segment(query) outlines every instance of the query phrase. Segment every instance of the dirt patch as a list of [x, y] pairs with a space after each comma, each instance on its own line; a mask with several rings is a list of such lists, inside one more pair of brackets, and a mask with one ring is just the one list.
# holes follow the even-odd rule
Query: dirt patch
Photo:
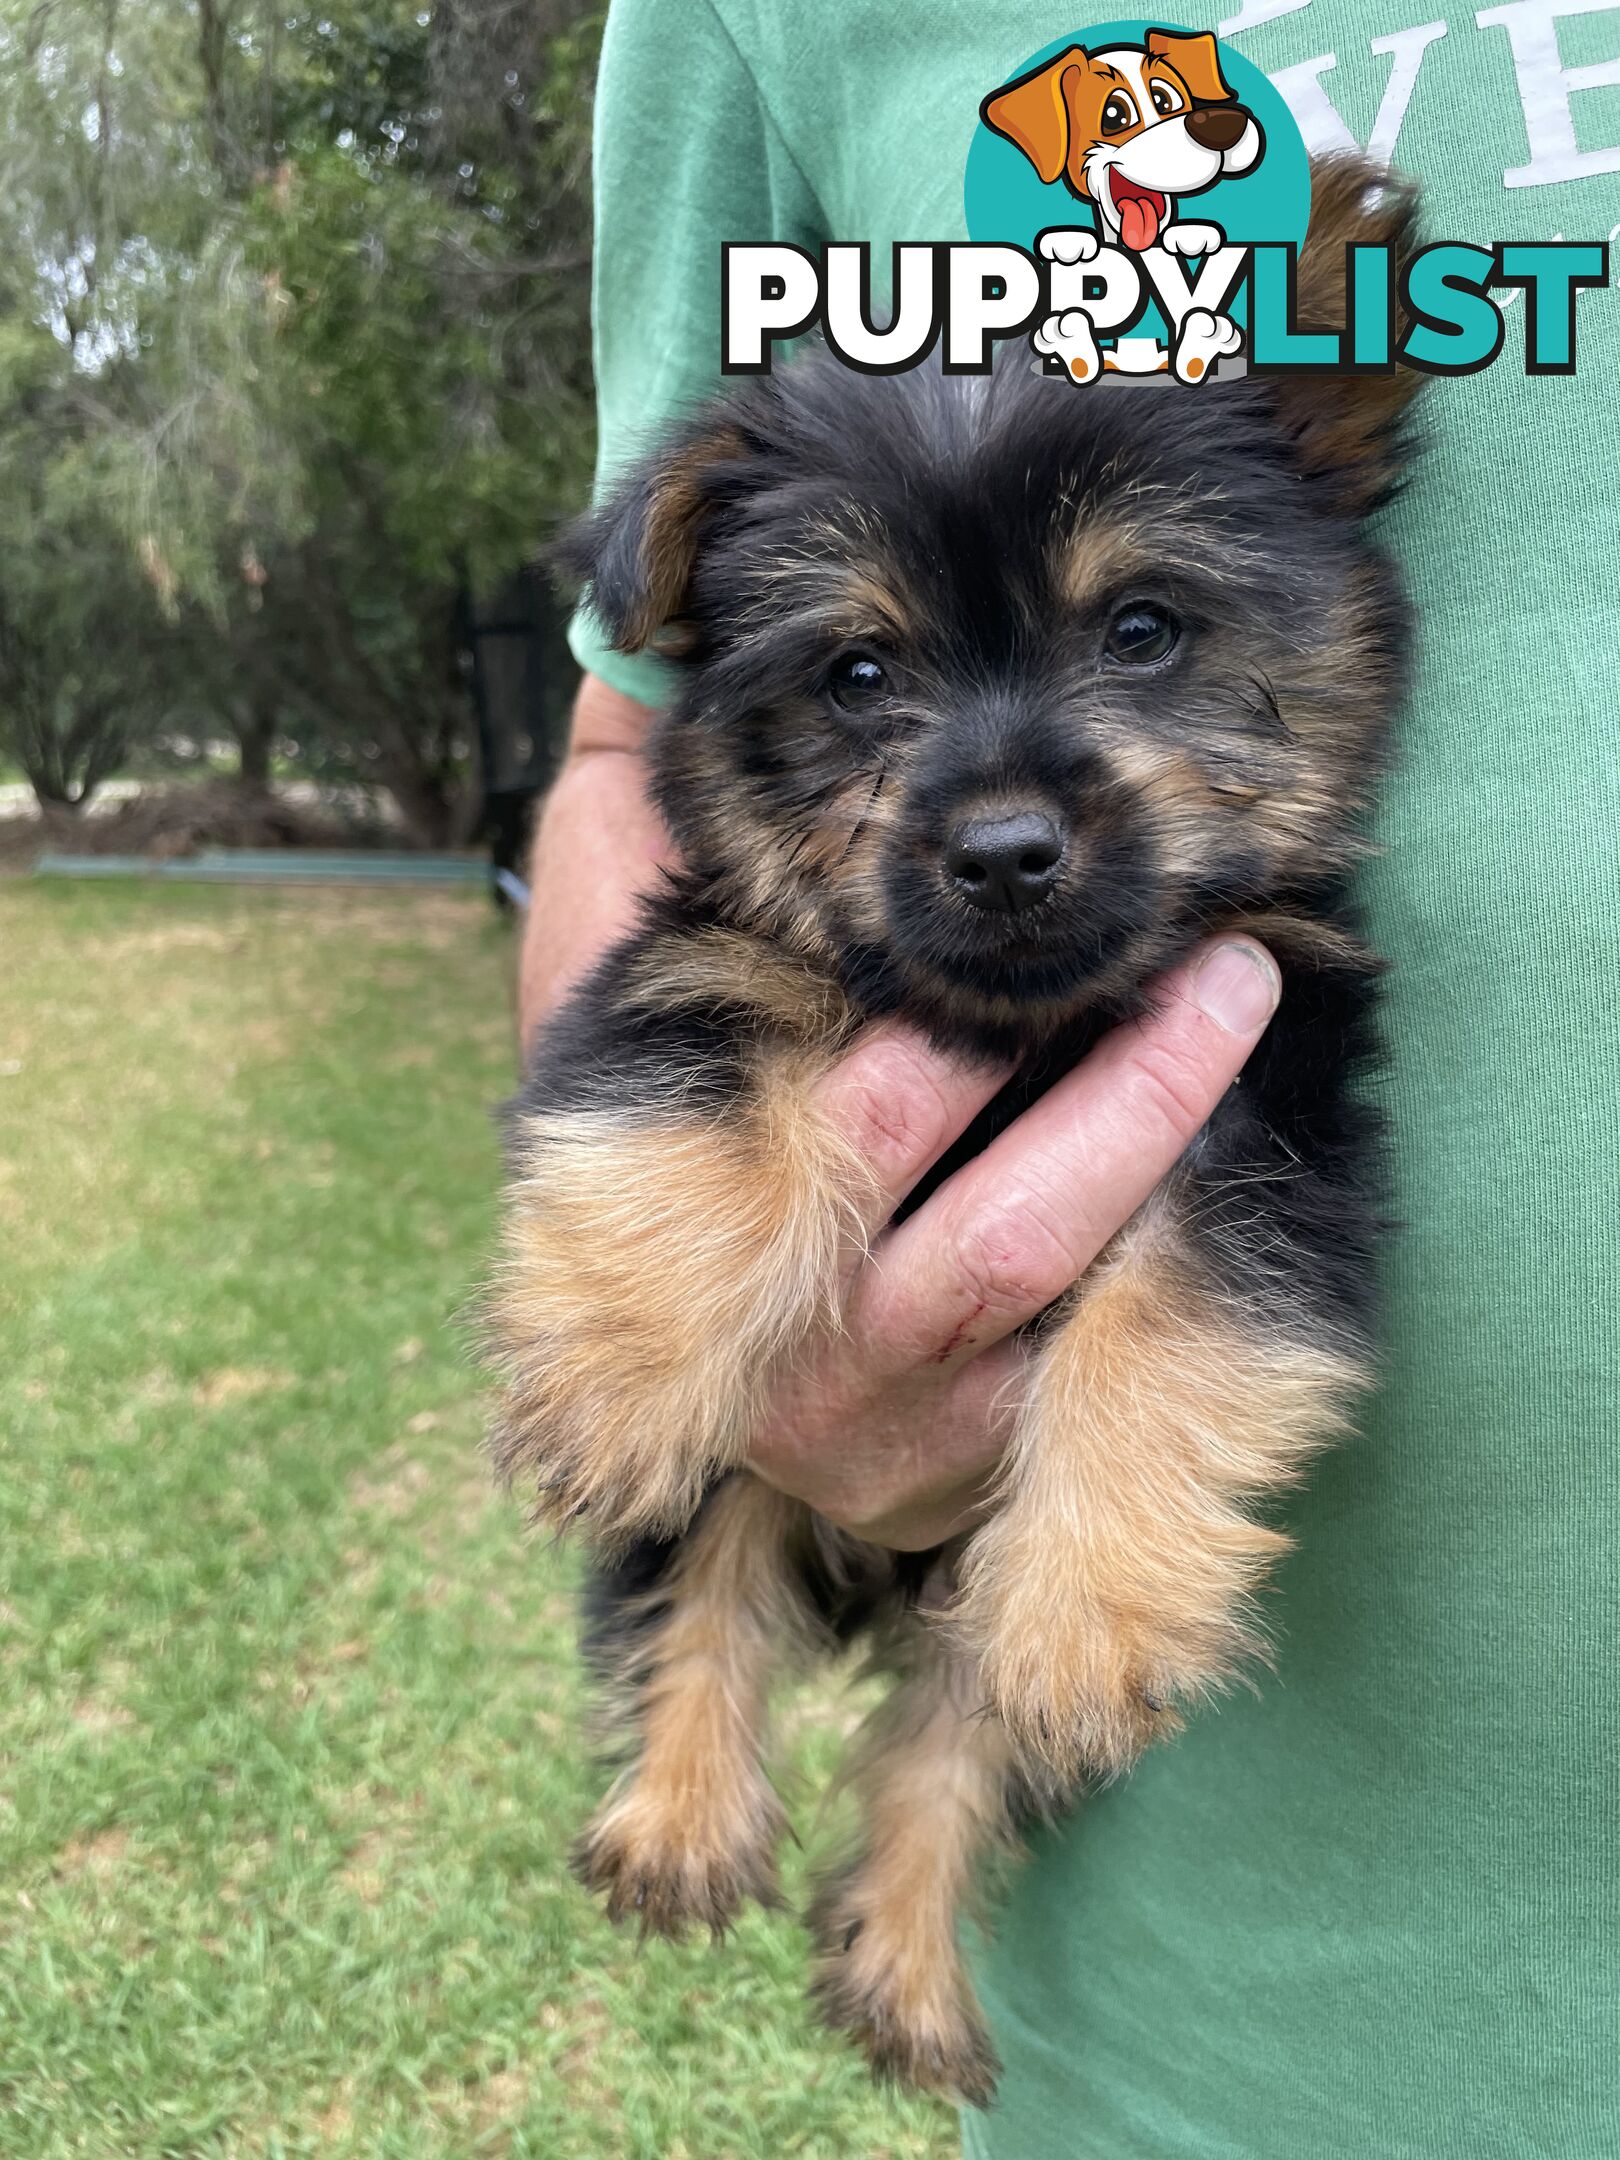
[[582, 2086], [593, 2087], [596, 2060], [613, 2031], [612, 2020], [604, 2004], [593, 1996], [579, 1996], [565, 2006], [550, 2002], [542, 2006], [538, 2019], [544, 2031], [561, 2036], [561, 2043], [552, 2059], [552, 2069], [565, 2087], [576, 2091]]
[[111, 1827], [88, 1837], [74, 1839], [61, 1849], [54, 1864], [54, 1871], [60, 1879], [104, 1878], [116, 1872], [126, 1857], [130, 1842], [128, 1831], [120, 1827]]
[[226, 1368], [216, 1370], [194, 1385], [191, 1398], [199, 1408], [214, 1409], [287, 1387], [294, 1377], [289, 1373], [268, 1368]]
[[398, 1521], [409, 1514], [433, 1482], [433, 1474], [428, 1464], [411, 1456], [402, 1446], [387, 1450], [372, 1470], [357, 1475], [350, 1483], [350, 1497], [355, 1507], [363, 1512]]
[[532, 2092], [532, 2080], [527, 2072], [511, 2068], [493, 2074], [472, 2092], [471, 2103], [474, 2129], [481, 2132], [492, 2130], [523, 2110]]
[[393, 1848], [391, 1839], [383, 1831], [365, 1833], [354, 1848], [347, 1863], [340, 1871], [338, 1880], [349, 1893], [368, 1905], [375, 1905], [383, 1899], [388, 1888], [387, 1863]]
[[132, 1728], [137, 1722], [133, 1713], [124, 1706], [87, 1698], [74, 1706], [72, 1713], [73, 1722], [80, 1731], [93, 1737], [99, 1737]]

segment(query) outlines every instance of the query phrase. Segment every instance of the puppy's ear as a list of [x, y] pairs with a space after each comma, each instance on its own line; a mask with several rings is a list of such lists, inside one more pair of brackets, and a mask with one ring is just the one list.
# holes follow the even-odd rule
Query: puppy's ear
[[983, 99], [979, 112], [985, 124], [1017, 146], [1036, 169], [1042, 182], [1050, 183], [1061, 177], [1068, 161], [1071, 139], [1070, 99], [1064, 77], [1089, 66], [1089, 56], [1082, 48], [1074, 47]]
[[1167, 61], [1180, 77], [1192, 97], [1200, 103], [1231, 102], [1235, 95], [1221, 73], [1216, 41], [1212, 33], [1184, 34], [1150, 30], [1144, 39], [1148, 55]]
[[[1403, 425], [1409, 407], [1424, 379], [1417, 371], [1398, 365], [1385, 373], [1263, 376], [1292, 440], [1294, 459], [1334, 508], [1359, 516], [1379, 506], [1399, 485], [1410, 448]], [[1312, 205], [1308, 234], [1297, 263], [1296, 318], [1300, 331], [1340, 332], [1346, 325], [1347, 248], [1352, 244], [1380, 246], [1390, 250], [1393, 287], [1419, 246], [1416, 189], [1363, 158], [1345, 155], [1312, 161]], [[1402, 324], [1396, 319], [1391, 333], [1398, 338]]]
[[718, 511], [745, 489], [755, 450], [742, 423], [721, 407], [709, 409], [624, 477], [613, 491], [566, 533], [556, 552], [561, 566], [589, 584], [591, 604], [617, 649], [633, 653], [658, 640], [678, 649], [677, 626], [689, 610], [693, 574], [706, 529]]

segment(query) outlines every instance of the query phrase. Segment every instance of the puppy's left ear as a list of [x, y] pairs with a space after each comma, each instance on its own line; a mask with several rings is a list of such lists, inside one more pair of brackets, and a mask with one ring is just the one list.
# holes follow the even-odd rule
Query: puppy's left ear
[[622, 479], [610, 494], [566, 533], [556, 552], [561, 565], [589, 584], [589, 600], [617, 649], [634, 653], [657, 641], [673, 651], [680, 648], [679, 624], [689, 611], [694, 573], [707, 529], [725, 506], [746, 491], [756, 463], [756, 450], [743, 423], [722, 405], [700, 414]]
[[[1394, 493], [1402, 477], [1411, 447], [1404, 421], [1424, 378], [1416, 371], [1398, 364], [1385, 373], [1317, 374], [1312, 371], [1256, 379], [1267, 386], [1292, 442], [1294, 458], [1331, 508], [1355, 516], [1365, 515]], [[1390, 252], [1393, 288], [1419, 246], [1416, 188], [1363, 158], [1346, 156], [1312, 160], [1312, 204], [1308, 233], [1297, 262], [1296, 319], [1299, 330], [1338, 333], [1346, 324], [1347, 247], [1354, 245], [1381, 246]], [[1399, 309], [1391, 334], [1400, 335]]]
[[1163, 31], [1149, 31], [1144, 41], [1149, 56], [1165, 60], [1179, 75], [1193, 98], [1200, 103], [1231, 102], [1235, 95], [1221, 73], [1216, 38], [1210, 33], [1182, 34]]

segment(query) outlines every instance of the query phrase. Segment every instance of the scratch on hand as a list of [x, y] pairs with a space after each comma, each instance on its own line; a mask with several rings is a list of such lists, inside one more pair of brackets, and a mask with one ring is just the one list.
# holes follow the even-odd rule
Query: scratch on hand
[[980, 1300], [963, 1320], [959, 1322], [948, 1339], [930, 1361], [936, 1365], [942, 1365], [959, 1349], [973, 1324], [986, 1309], [986, 1300]]

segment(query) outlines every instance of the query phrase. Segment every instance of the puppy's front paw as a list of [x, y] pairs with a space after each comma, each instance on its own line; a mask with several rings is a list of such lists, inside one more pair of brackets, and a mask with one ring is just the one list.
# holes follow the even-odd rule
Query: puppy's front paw
[[574, 1873], [585, 1886], [603, 1897], [610, 1920], [637, 1924], [642, 1935], [679, 1939], [693, 1926], [707, 1928], [717, 1938], [726, 1932], [746, 1899], [771, 1907], [777, 1904], [775, 1853], [784, 1823], [778, 1801], [762, 1780], [726, 1799], [656, 1789], [634, 1778], [621, 1792], [610, 1797], [577, 1843], [573, 1857]]
[[1000, 2065], [977, 2008], [954, 1942], [947, 1936], [943, 1944], [929, 1932], [924, 1915], [913, 1916], [910, 1934], [858, 1873], [825, 1891], [810, 1915], [818, 1953], [811, 1993], [825, 2023], [855, 2040], [876, 2076], [954, 2102], [986, 2108], [994, 2096]]
[[1173, 1705], [1185, 1678], [1177, 1672], [1173, 1649], [1140, 1617], [1111, 1612], [1074, 1596], [1057, 1602], [1027, 1599], [1015, 1591], [993, 1605], [982, 1593], [955, 1616], [980, 1648], [981, 1673], [988, 1701], [1009, 1729], [1019, 1750], [1067, 1785], [1089, 1778], [1110, 1778], [1128, 1771], [1148, 1745], [1180, 1730], [1182, 1720]]
[[850, 1207], [840, 1156], [802, 1108], [796, 1117], [675, 1122], [639, 1129], [625, 1120], [543, 1115], [529, 1119], [509, 1204], [505, 1259], [486, 1306], [487, 1334], [507, 1381], [492, 1446], [504, 1474], [532, 1476], [538, 1515], [562, 1528], [579, 1519], [594, 1545], [609, 1550], [638, 1535], [676, 1535], [686, 1526], [713, 1476], [739, 1463], [776, 1365], [832, 1314]]
[[963, 1564], [963, 1590], [947, 1621], [976, 1656], [987, 1702], [1005, 1724], [1021, 1754], [1054, 1777], [1060, 1789], [1084, 1779], [1113, 1777], [1129, 1769], [1147, 1746], [1181, 1729], [1175, 1703], [1208, 1689], [1213, 1649], [1196, 1626], [1177, 1632], [1174, 1595], [1164, 1619], [1124, 1599], [1112, 1605], [1088, 1590], [1072, 1554], [1049, 1536], [1032, 1545], [1009, 1515], [988, 1522], [976, 1536]]

